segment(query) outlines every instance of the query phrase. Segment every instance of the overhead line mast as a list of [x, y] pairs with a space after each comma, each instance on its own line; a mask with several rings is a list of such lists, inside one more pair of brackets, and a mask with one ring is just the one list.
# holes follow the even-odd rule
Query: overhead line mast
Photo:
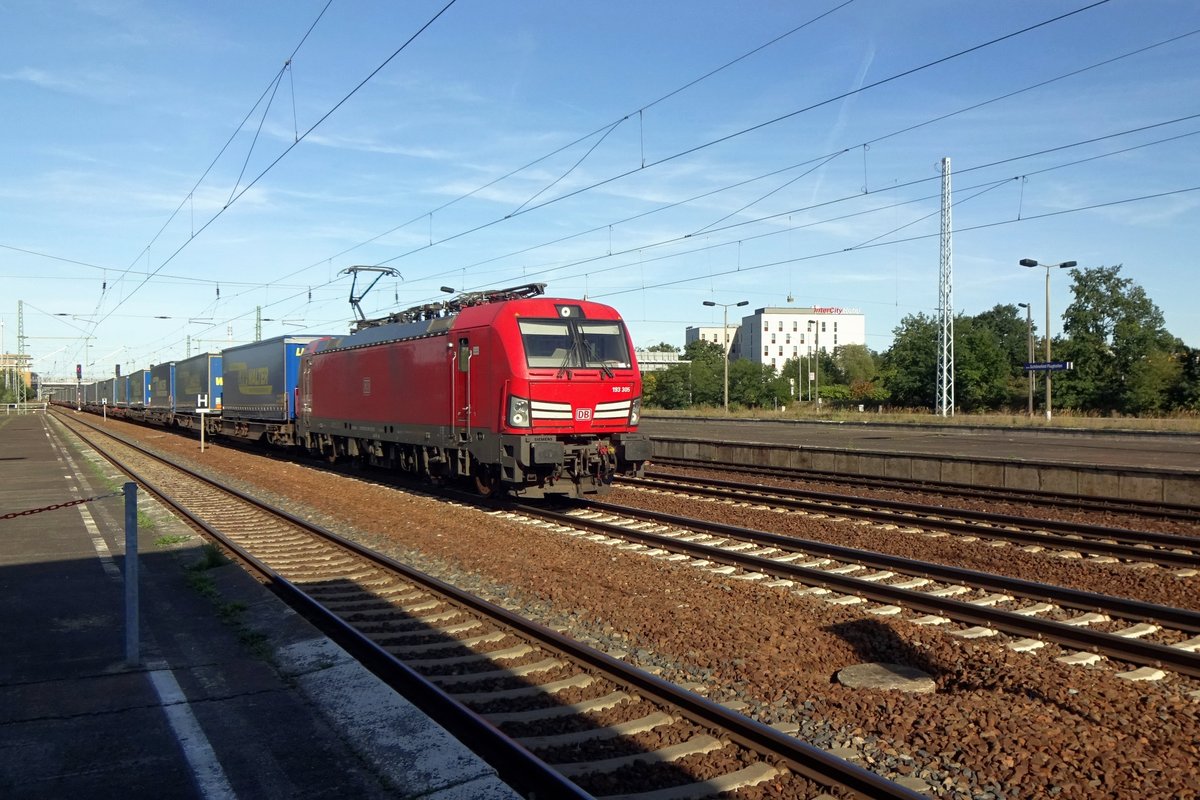
[[936, 413], [944, 417], [954, 416], [954, 369], [953, 294], [951, 196], [951, 176], [950, 157], [944, 157], [941, 164], [942, 174], [940, 252], [939, 287], [939, 336]]

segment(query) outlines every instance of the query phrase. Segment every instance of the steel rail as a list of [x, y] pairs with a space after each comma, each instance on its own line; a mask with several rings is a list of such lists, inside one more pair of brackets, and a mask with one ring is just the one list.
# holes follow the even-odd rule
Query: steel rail
[[[971, 510], [960, 510], [891, 500], [857, 497], [776, 487], [753, 486], [736, 482], [669, 475], [626, 479], [622, 483], [632, 486], [683, 486], [682, 491], [714, 497], [745, 499], [759, 498], [784, 507], [829, 512], [831, 503], [838, 514], [878, 522], [914, 524], [963, 535], [983, 536], [1060, 549], [1079, 549], [1129, 560], [1146, 561], [1187, 568], [1200, 568], [1200, 538], [1023, 517]], [[1139, 547], [1135, 543], [1144, 543], [1185, 550], [1190, 552]], [[949, 520], [950, 515], [969, 521]], [[877, 506], [880, 510], [863, 506]]]
[[[270, 587], [368, 667], [374, 674], [465, 743], [496, 770], [503, 780], [541, 795], [588, 800], [593, 797], [499, 731], [485, 719], [453, 699], [449, 694], [412, 669], [214, 526], [200, 518], [170, 494], [106, 452], [105, 457], [128, 476], [267, 580]], [[120, 443], [291, 524], [437, 591], [447, 588], [446, 595], [456, 602], [462, 593], [445, 584], [290, 513], [166, 459], [141, 446], [84, 422], [82, 423]]]
[[[898, 800], [921, 800], [924, 796], [815, 746], [792, 737], [580, 643], [568, 637], [374, 551], [247, 494], [167, 460], [144, 448], [93, 426], [100, 433], [256, 507], [450, 598], [453, 602], [490, 617], [561, 652], [566, 657], [591, 668], [613, 682], [677, 709], [696, 724], [716, 728], [740, 744], [779, 759], [794, 771], [822, 785], [842, 787], [863, 798], [894, 798]], [[127, 467], [115, 465], [267, 578], [276, 588], [319, 619], [342, 642], [346, 642], [378, 676], [457, 736], [468, 738], [474, 751], [491, 764], [507, 782], [527, 786], [532, 796], [587, 798], [591, 796], [520, 745], [365, 636], [290, 581]]]
[[[880, 602], [901, 604], [914, 609], [1022, 636], [1031, 636], [1136, 664], [1165, 668], [1192, 677], [1200, 677], [1200, 654], [1175, 648], [990, 608], [820, 570], [732, 552], [618, 525], [522, 505], [516, 507], [521, 513], [567, 525], [586, 528], [629, 539], [782, 578], [795, 579], [810, 585], [836, 587], [845, 593]], [[588, 501], [583, 505], [613, 514], [829, 556], [849, 562], [995, 590], [1142, 621], [1165, 622], [1180, 630], [1200, 632], [1200, 613], [925, 562], [664, 513], [630, 509], [603, 502]]]
[[676, 466], [682, 468], [706, 469], [771, 477], [832, 483], [856, 483], [873, 488], [891, 488], [1010, 502], [1023, 502], [1092, 511], [1109, 511], [1117, 513], [1137, 514], [1191, 522], [1200, 522], [1200, 509], [1193, 505], [1165, 502], [1124, 499], [1092, 498], [1034, 489], [989, 489], [959, 483], [885, 477], [788, 467], [773, 467], [768, 469], [746, 464], [730, 464], [677, 457], [656, 457], [650, 463], [660, 466]]

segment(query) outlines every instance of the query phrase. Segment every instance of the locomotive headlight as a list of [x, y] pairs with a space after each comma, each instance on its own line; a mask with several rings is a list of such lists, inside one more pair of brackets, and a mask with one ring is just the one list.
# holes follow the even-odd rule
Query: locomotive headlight
[[515, 396], [510, 396], [507, 415], [508, 423], [511, 427], [530, 427], [530, 403], [528, 399]]
[[640, 419], [641, 399], [642, 398], [639, 397], [632, 399], [629, 420], [629, 425], [637, 425]]

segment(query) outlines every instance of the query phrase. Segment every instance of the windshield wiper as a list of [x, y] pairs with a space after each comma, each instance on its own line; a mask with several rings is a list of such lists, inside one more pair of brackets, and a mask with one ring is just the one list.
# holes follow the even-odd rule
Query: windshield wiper
[[594, 343], [583, 339], [583, 346], [586, 348], [588, 359], [581, 359], [586, 366], [590, 366], [593, 361], [599, 361], [598, 368], [610, 379], [614, 378], [614, 372], [607, 364], [604, 359], [597, 357], [596, 347]]
[[582, 359], [578, 357], [579, 345], [578, 339], [574, 338], [571, 348], [567, 349], [566, 353], [556, 375], [556, 378], [562, 378], [565, 373], [569, 381], [574, 378], [570, 370], [571, 364], [574, 356], [577, 361], [582, 362]]

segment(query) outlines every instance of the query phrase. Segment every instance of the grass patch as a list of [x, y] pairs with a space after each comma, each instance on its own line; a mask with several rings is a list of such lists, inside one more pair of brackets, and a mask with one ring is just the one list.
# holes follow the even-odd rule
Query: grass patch
[[[249, 650], [255, 657], [268, 662], [273, 662], [273, 655], [268, 645], [269, 640], [267, 634], [250, 629], [241, 618], [249, 607], [243, 601], [231, 601], [223, 602], [214, 580], [209, 571], [229, 563], [230, 559], [215, 544], [207, 543], [201, 547], [201, 557], [187, 567], [186, 581], [191, 588], [213, 603], [218, 617], [223, 623], [230, 626], [235, 630], [239, 642]], [[165, 540], [177, 537], [160, 537]]]
[[246, 604], [239, 601], [234, 601], [220, 604], [217, 607], [218, 616], [224, 621], [232, 623], [237, 621], [238, 615], [244, 612], [247, 608]]
[[265, 661], [272, 662], [272, 653], [268, 645], [269, 639], [265, 633], [251, 630], [238, 622], [238, 641], [249, 650], [258, 658]]
[[218, 592], [214, 581], [211, 576], [199, 571], [192, 570], [187, 573], [186, 580], [189, 586], [203, 596], [211, 600], [215, 600], [218, 596]]
[[272, 662], [273, 654], [268, 646], [269, 638], [266, 633], [250, 629], [241, 617], [249, 608], [243, 601], [231, 601], [223, 603], [218, 603], [216, 607], [218, 616], [223, 622], [235, 629], [239, 643], [246, 648], [256, 657], [265, 661]]
[[227, 564], [229, 560], [215, 544], [207, 543], [201, 547], [201, 557], [195, 562], [186, 567], [188, 573], [186, 577], [188, 585], [203, 596], [211, 600], [217, 600], [218, 594], [214, 581], [207, 571]]
[[223, 566], [231, 562], [216, 544], [206, 543], [201, 548], [201, 556], [199, 560], [188, 566], [188, 570], [194, 573], [198, 573]]
[[178, 534], [176, 535], [164, 535], [155, 540], [154, 545], [160, 547], [165, 547], [183, 543], [189, 541], [192, 537], [189, 535]]

